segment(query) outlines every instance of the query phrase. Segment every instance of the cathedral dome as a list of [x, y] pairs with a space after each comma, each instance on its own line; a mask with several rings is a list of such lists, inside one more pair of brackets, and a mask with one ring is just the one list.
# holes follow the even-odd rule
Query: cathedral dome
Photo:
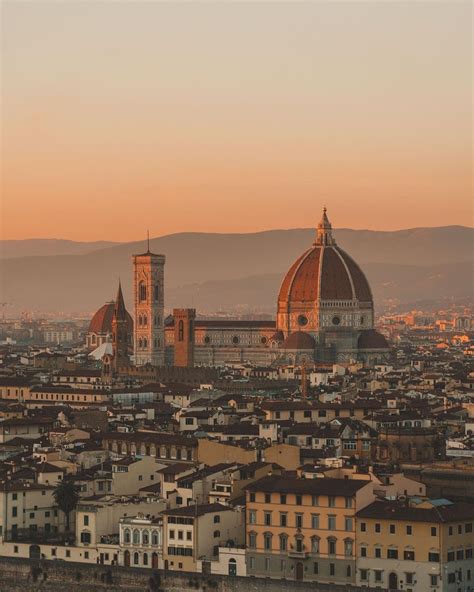
[[301, 331], [296, 331], [290, 335], [283, 343], [283, 349], [292, 350], [314, 350], [316, 343], [313, 337], [308, 333]]
[[358, 349], [389, 349], [389, 346], [385, 337], [373, 329], [369, 329], [371, 330], [366, 330], [361, 333], [358, 339]]
[[[109, 302], [105, 304], [95, 313], [90, 322], [88, 332], [90, 333], [103, 334], [112, 333], [112, 322], [114, 313], [115, 303], [113, 302]], [[128, 312], [126, 312], [128, 322], [130, 330], [133, 330], [133, 322], [132, 318]]]
[[371, 303], [373, 299], [369, 284], [364, 274], [352, 258], [336, 244], [332, 237], [331, 226], [324, 211], [322, 220], [318, 227], [318, 236], [312, 247], [302, 254], [290, 268], [282, 282], [278, 299], [279, 303], [297, 302], [306, 303], [319, 301], [342, 300], [347, 301], [356, 300], [363, 302]]
[[[363, 272], [354, 260], [342, 249], [337, 245], [332, 235], [332, 228], [324, 209], [321, 221], [318, 225], [316, 238], [312, 246], [295, 261], [283, 279], [278, 297], [277, 318], [277, 330], [281, 330], [286, 338], [294, 332], [299, 331], [310, 333], [315, 337], [322, 331], [337, 331], [341, 336], [344, 331], [373, 329], [373, 298], [369, 284]], [[358, 337], [354, 333], [355, 344]]]

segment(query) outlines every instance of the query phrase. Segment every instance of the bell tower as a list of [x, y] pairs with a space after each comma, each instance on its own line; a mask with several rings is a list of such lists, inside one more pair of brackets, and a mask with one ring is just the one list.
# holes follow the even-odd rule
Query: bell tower
[[196, 309], [173, 309], [174, 325], [174, 366], [179, 367], [194, 367], [194, 326], [196, 314]]
[[165, 345], [164, 340], [164, 272], [165, 256], [151, 253], [148, 240], [146, 253], [133, 255], [134, 279], [134, 361], [136, 366], [148, 364], [155, 366], [163, 366]]
[[127, 314], [126, 310], [120, 282], [115, 303], [112, 324], [113, 367], [114, 371], [117, 372], [120, 368], [129, 367], [129, 362], [128, 352], [129, 344], [129, 335]]

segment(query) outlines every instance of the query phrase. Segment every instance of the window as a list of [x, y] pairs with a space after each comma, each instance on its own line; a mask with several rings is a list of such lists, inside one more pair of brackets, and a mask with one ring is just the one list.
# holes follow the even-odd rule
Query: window
[[455, 582], [455, 573], [448, 573], [448, 584], [456, 583]]
[[[135, 529], [133, 532], [133, 544], [139, 544], [140, 540], [140, 534], [139, 530]], [[173, 537], [174, 535], [174, 530], [173, 532]]]
[[367, 578], [368, 570], [364, 569], [361, 569], [360, 572], [360, 579], [363, 581], [367, 581], [368, 577]]
[[350, 539], [346, 539], [344, 542], [344, 553], [346, 557], [349, 557], [353, 555], [353, 541]]
[[219, 530], [215, 530], [213, 534], [214, 538], [219, 538], [220, 536], [220, 532]]
[[311, 519], [311, 528], [314, 529], [319, 529], [319, 514], [312, 514]]
[[131, 537], [130, 531], [129, 529], [125, 529], [124, 534], [124, 543], [130, 543]]
[[360, 556], [365, 558], [366, 556], [367, 558], [367, 547], [365, 546], [361, 546], [360, 549]]
[[438, 576], [436, 575], [430, 575], [430, 585], [433, 586], [437, 586], [438, 584]]
[[252, 532], [250, 532], [249, 535], [249, 548], [254, 549], [256, 548], [256, 544], [257, 538], [256, 533]]
[[407, 525], [406, 528], [406, 534], [408, 535], [412, 535], [412, 527], [411, 525]]
[[301, 506], [302, 504], [302, 497], [301, 495], [297, 495], [295, 496], [296, 504], [296, 505]]
[[410, 561], [414, 561], [415, 559], [415, 554], [414, 550], [404, 550], [404, 560]]
[[353, 499], [350, 497], [346, 497], [345, 500], [345, 508], [347, 508], [348, 509], [353, 507]]
[[15, 506], [13, 507], [12, 508], [12, 517], [17, 517], [18, 515], [18, 510], [16, 506]]
[[279, 536], [280, 550], [282, 551], [286, 551], [288, 547], [288, 539], [287, 535], [283, 534], [280, 534]]
[[473, 557], [473, 549], [471, 548], [466, 548], [465, 554], [465, 558], [468, 559], [472, 559]]
[[352, 531], [353, 529], [353, 519], [349, 517], [346, 517], [345, 520], [345, 531]]
[[376, 582], [382, 582], [383, 578], [383, 571], [381, 570], [374, 570], [374, 578]]
[[452, 536], [453, 534], [453, 527], [451, 526], [449, 526], [448, 532], [449, 536]]
[[184, 340], [184, 324], [183, 320], [180, 320], [178, 324], [178, 341], [180, 341], [180, 342]]
[[336, 505], [336, 498], [333, 496], [329, 496], [328, 499], [328, 506], [331, 507], [335, 507]]
[[88, 532], [82, 532], [80, 536], [80, 539], [81, 543], [88, 544], [91, 542], [91, 534]]
[[303, 526], [303, 515], [301, 514], [296, 514], [295, 519], [296, 520], [295, 524], [297, 528], [302, 528]]
[[448, 551], [447, 556], [447, 561], [450, 562], [454, 561], [455, 559], [455, 552], [453, 551]]
[[328, 530], [336, 530], [336, 516], [334, 515], [328, 515]]
[[315, 575], [319, 574], [319, 564], [316, 562], [314, 562], [313, 565], [313, 572]]
[[264, 533], [264, 549], [267, 550], [271, 550], [272, 548], [272, 537], [271, 533]]
[[375, 523], [375, 531], [376, 533], [380, 533], [381, 531], [381, 527], [380, 523]]
[[265, 503], [271, 503], [271, 494], [267, 493], [265, 495]]
[[139, 553], [137, 552], [135, 552], [134, 555], [133, 563], [136, 565], [140, 564], [139, 563]]
[[456, 553], [456, 559], [457, 561], [461, 561], [464, 560], [464, 551], [462, 549], [458, 549]]
[[267, 526], [271, 526], [271, 512], [264, 512], [264, 524]]
[[149, 543], [149, 532], [146, 530], [145, 529], [142, 533], [142, 542], [144, 545], [148, 545]]
[[330, 563], [329, 566], [329, 575], [334, 576], [335, 574], [335, 565], [334, 563]]
[[360, 524], [360, 528], [361, 532], [366, 532], [366, 524], [367, 523], [363, 522]]
[[312, 553], [316, 553], [316, 554], [320, 552], [320, 541], [319, 537], [313, 536], [311, 539], [311, 549]]
[[328, 541], [328, 554], [333, 555], [337, 554], [336, 553], [336, 539], [332, 538], [329, 538]]
[[88, 526], [89, 524], [89, 517], [88, 515], [84, 515], [83, 518], [83, 522], [84, 526]]
[[375, 547], [374, 550], [374, 554], [375, 558], [381, 558], [382, 556], [382, 548], [380, 547]]
[[398, 549], [393, 548], [389, 548], [387, 551], [387, 558], [390, 559], [398, 559]]
[[250, 493], [249, 496], [250, 502], [255, 502], [255, 493]]
[[431, 562], [435, 562], [439, 563], [440, 559], [440, 557], [439, 552], [435, 551], [430, 551], [428, 554], [428, 561]]
[[146, 301], [147, 297], [147, 290], [145, 282], [143, 282], [143, 281], [139, 283], [139, 301], [142, 302]]
[[280, 513], [280, 526], [285, 527], [287, 526], [287, 513]]
[[465, 526], [465, 533], [472, 533], [473, 529], [473, 524], [471, 523], [466, 523]]
[[312, 505], [317, 507], [318, 505], [319, 507], [319, 497], [315, 495], [313, 496], [312, 497]]
[[437, 528], [435, 527], [431, 527], [430, 532], [431, 530], [431, 536], [437, 536]]
[[280, 502], [282, 505], [286, 505], [287, 496], [283, 494], [281, 494], [280, 497]]
[[214, 516], [214, 523], [220, 523], [220, 517], [221, 516], [218, 515]]
[[390, 534], [395, 534], [396, 532], [396, 528], [395, 524], [390, 524], [389, 529]]

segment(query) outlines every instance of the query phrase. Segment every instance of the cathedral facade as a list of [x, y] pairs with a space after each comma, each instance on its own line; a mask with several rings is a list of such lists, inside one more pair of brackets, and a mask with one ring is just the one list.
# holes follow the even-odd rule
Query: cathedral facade
[[385, 360], [390, 349], [384, 337], [374, 329], [374, 304], [371, 290], [365, 275], [355, 261], [337, 245], [326, 212], [324, 208], [313, 244], [294, 262], [283, 279], [277, 299], [276, 319], [267, 321], [217, 320], [202, 320], [196, 317], [195, 309], [174, 309], [172, 315], [164, 318], [164, 274], [165, 256], [149, 252], [133, 256], [134, 280], [134, 323], [126, 322], [128, 313], [120, 307], [121, 325], [122, 331], [133, 329], [133, 356], [130, 362], [135, 366], [182, 366], [220, 366], [232, 362], [250, 363], [262, 366], [360, 361], [367, 365]]

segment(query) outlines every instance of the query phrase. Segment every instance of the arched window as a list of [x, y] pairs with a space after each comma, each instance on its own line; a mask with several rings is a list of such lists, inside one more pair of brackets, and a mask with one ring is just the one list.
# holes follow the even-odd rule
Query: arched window
[[138, 325], [141, 326], [142, 326], [142, 317], [141, 313], [138, 317]]
[[280, 550], [282, 551], [286, 551], [288, 548], [288, 535], [284, 534], [280, 534], [279, 536], [280, 542]]
[[148, 342], [147, 338], [144, 338], [143, 341], [143, 347], [145, 350], [148, 346]]
[[179, 341], [183, 341], [184, 339], [184, 324], [183, 320], [180, 320], [178, 324], [178, 339]]
[[138, 347], [140, 350], [143, 346], [142, 338], [139, 338], [138, 341]]
[[138, 529], [135, 529], [133, 532], [133, 544], [139, 544], [140, 542], [140, 534]]
[[149, 532], [146, 530], [145, 529], [142, 533], [142, 542], [144, 545], [148, 545], [149, 543]]
[[134, 565], [138, 565], [139, 563], [139, 554], [140, 553], [136, 552], [134, 554]]
[[148, 565], [148, 555], [149, 554], [145, 553], [143, 555], [143, 565]]
[[129, 544], [131, 539], [130, 529], [125, 529], [124, 534], [124, 543]]
[[214, 518], [214, 523], [220, 523], [220, 517], [219, 515], [215, 515]]
[[152, 544], [153, 546], [157, 546], [159, 541], [158, 537], [158, 533], [155, 529], [153, 532], [152, 530], [152, 538], [151, 536]]
[[148, 322], [148, 319], [146, 314], [144, 315], [143, 316], [143, 325], [146, 326], [147, 326]]
[[213, 534], [214, 538], [216, 538], [220, 537], [220, 532], [219, 530], [215, 530]]
[[147, 290], [145, 282], [143, 282], [143, 281], [139, 283], [139, 291], [138, 289], [139, 295], [139, 302], [143, 302], [147, 300]]

